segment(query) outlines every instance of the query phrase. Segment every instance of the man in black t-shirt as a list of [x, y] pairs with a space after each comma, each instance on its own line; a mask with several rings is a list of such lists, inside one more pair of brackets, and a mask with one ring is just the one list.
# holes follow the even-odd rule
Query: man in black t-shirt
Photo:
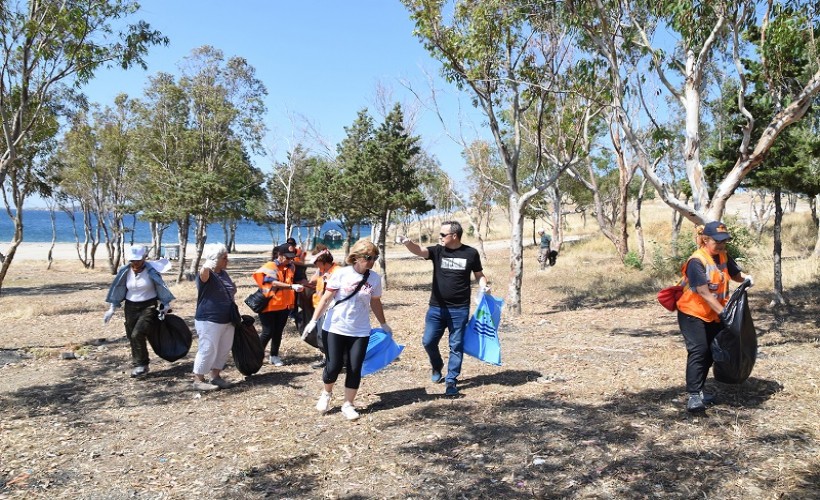
[[469, 314], [471, 291], [471, 273], [476, 277], [483, 292], [489, 291], [478, 252], [473, 248], [461, 243], [463, 229], [457, 221], [447, 221], [442, 224], [440, 232], [440, 241], [438, 245], [424, 248], [403, 236], [399, 236], [399, 243], [403, 243], [410, 252], [433, 262], [433, 279], [428, 311], [426, 315], [423, 344], [430, 360], [432, 371], [431, 379], [435, 384], [446, 379], [442, 374], [444, 364], [439, 348], [439, 343], [446, 327], [449, 332], [449, 341], [450, 353], [447, 366], [445, 395], [454, 396], [459, 393], [456, 385], [463, 359], [463, 334], [469, 319]]

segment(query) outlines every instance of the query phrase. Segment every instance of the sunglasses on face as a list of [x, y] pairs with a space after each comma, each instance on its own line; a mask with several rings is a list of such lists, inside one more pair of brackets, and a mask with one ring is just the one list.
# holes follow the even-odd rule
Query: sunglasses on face
[[440, 237], [443, 238], [444, 238], [450, 235], [455, 234], [453, 233], [440, 233]]
[[379, 256], [375, 255], [363, 255], [360, 257], [366, 261], [376, 260], [375, 259]]

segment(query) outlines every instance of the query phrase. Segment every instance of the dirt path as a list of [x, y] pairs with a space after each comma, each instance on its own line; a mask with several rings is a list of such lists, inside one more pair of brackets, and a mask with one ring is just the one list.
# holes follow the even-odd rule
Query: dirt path
[[[265, 367], [246, 381], [231, 367], [226, 374], [240, 383], [232, 389], [204, 395], [190, 390], [189, 375], [197, 342], [188, 357], [173, 364], [154, 359], [146, 380], [128, 379], [128, 347], [118, 320], [102, 325], [102, 299], [111, 276], [62, 264], [44, 277], [35, 266], [17, 267], [0, 302], [0, 498], [738, 498], [820, 498], [820, 369], [819, 286], [791, 291], [799, 296], [789, 317], [776, 318], [765, 310], [766, 292], [753, 297], [762, 351], [752, 377], [739, 387], [707, 382], [721, 400], [705, 417], [693, 418], [683, 411], [683, 366], [685, 354], [673, 315], [659, 308], [650, 292], [615, 286], [608, 299], [595, 296], [589, 287], [573, 288], [560, 265], [546, 273], [527, 272], [524, 317], [503, 319], [503, 367], [465, 359], [459, 398], [442, 398], [443, 386], [432, 384], [420, 338], [428, 291], [429, 269], [426, 262], [409, 259], [396, 266], [383, 301], [397, 340], [407, 346], [401, 358], [388, 368], [364, 379], [359, 399], [362, 419], [350, 424], [335, 410], [321, 417], [312, 409], [320, 388], [319, 373], [308, 366], [316, 357], [290, 327], [283, 343], [284, 368]], [[194, 293], [188, 284], [174, 286], [180, 316], [192, 318]], [[259, 263], [254, 256], [232, 260], [231, 274], [243, 277]], [[501, 257], [491, 270], [502, 277], [507, 265]], [[76, 353], [78, 359], [60, 359], [65, 351]], [[252, 291], [246, 282], [239, 295]]]

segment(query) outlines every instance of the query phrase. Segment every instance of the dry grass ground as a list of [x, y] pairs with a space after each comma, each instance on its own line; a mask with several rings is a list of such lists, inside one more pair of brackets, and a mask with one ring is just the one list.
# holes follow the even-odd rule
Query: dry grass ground
[[[442, 398], [443, 386], [430, 383], [426, 356], [420, 344], [430, 280], [430, 263], [414, 259], [390, 259], [390, 285], [383, 298], [397, 340], [407, 346], [401, 358], [387, 369], [364, 379], [358, 402], [363, 418], [351, 424], [337, 410], [321, 417], [312, 409], [321, 386], [318, 372], [308, 367], [316, 355], [289, 326], [283, 344], [284, 368], [265, 367], [246, 381], [230, 366], [225, 374], [240, 383], [233, 389], [203, 395], [189, 390], [193, 354], [173, 364], [155, 358], [145, 380], [127, 378], [129, 351], [119, 317], [103, 326], [104, 296], [111, 277], [100, 271], [81, 271], [73, 261], [58, 262], [50, 272], [39, 261], [13, 265], [0, 304], [0, 498], [802, 498], [820, 498], [820, 286], [818, 262], [805, 257], [805, 237], [788, 235], [785, 271], [791, 309], [775, 314], [766, 307], [772, 296], [765, 240], [750, 267], [758, 283], [750, 294], [761, 352], [751, 379], [736, 387], [708, 381], [720, 403], [699, 418], [684, 412], [683, 374], [686, 354], [674, 318], [653, 300], [659, 283], [644, 272], [624, 268], [598, 238], [565, 247], [555, 267], [539, 274], [533, 248], [526, 251], [522, 317], [502, 319], [503, 367], [494, 367], [465, 357], [459, 398]], [[509, 267], [505, 248], [493, 245], [485, 265], [496, 295], [504, 295]], [[241, 286], [241, 297], [251, 292], [249, 274], [265, 257], [260, 254], [234, 255], [230, 271]], [[193, 284], [174, 285], [177, 314], [192, 319], [195, 301]], [[662, 216], [656, 217], [654, 232], [664, 234]], [[78, 359], [60, 359], [65, 351], [74, 351]]]

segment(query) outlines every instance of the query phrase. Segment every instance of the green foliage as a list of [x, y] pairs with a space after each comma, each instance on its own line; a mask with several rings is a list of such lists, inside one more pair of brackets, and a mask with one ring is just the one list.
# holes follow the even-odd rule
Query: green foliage
[[640, 257], [637, 253], [633, 251], [629, 251], [625, 256], [623, 261], [625, 266], [631, 268], [639, 270], [643, 269], [643, 264]]

